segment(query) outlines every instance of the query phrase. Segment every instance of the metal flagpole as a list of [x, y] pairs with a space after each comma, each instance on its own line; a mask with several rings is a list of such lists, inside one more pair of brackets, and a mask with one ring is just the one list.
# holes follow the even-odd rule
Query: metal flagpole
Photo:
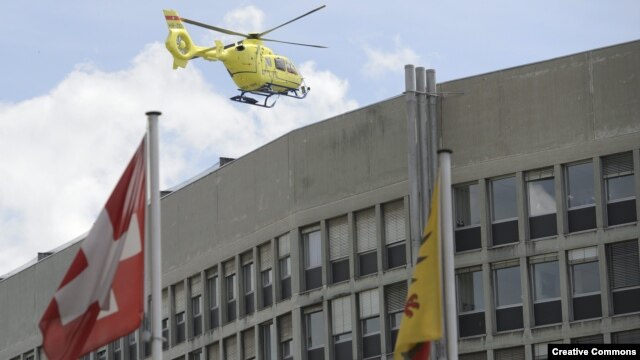
[[151, 245], [151, 296], [152, 300], [151, 319], [152, 334], [151, 339], [152, 359], [157, 360], [162, 360], [162, 345], [163, 341], [161, 323], [161, 236], [160, 215], [159, 166], [159, 150], [158, 119], [161, 114], [159, 111], [151, 111], [146, 113], [148, 120], [149, 162], [150, 206], [150, 213], [149, 230]]
[[456, 312], [454, 265], [453, 233], [451, 181], [451, 150], [444, 149], [438, 151], [438, 157], [441, 177], [440, 182], [440, 201], [441, 231], [442, 237], [441, 241], [442, 247], [444, 300], [444, 310], [445, 314], [444, 321], [447, 356], [448, 359], [458, 359], [457, 343], [458, 335]]

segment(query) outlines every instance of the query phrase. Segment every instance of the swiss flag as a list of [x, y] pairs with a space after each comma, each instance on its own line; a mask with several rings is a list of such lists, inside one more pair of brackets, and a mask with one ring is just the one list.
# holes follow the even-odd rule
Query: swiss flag
[[146, 163], [145, 140], [143, 139], [91, 230], [85, 239], [43, 316], [39, 324], [43, 337], [43, 348], [49, 360], [74, 359], [130, 333], [139, 327], [143, 316], [144, 243], [146, 195]]

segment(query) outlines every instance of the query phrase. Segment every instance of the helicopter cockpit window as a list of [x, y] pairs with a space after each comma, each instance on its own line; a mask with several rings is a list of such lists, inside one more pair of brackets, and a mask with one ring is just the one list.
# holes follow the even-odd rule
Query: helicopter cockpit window
[[265, 57], [265, 63], [267, 67], [272, 67], [272, 63], [271, 58], [267, 57]]
[[296, 74], [297, 76], [297, 72], [296, 70], [292, 63], [288, 62], [287, 63], [287, 70], [289, 73]]
[[275, 58], [275, 65], [278, 70], [286, 71], [286, 64], [284, 60], [284, 59], [279, 58]]

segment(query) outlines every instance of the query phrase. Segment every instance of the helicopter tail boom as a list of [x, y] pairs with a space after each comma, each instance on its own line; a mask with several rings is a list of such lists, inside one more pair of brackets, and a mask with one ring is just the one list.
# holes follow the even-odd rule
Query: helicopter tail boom
[[172, 55], [174, 60], [173, 64], [173, 68], [186, 67], [188, 61], [196, 57], [203, 56], [210, 60], [216, 60], [221, 56], [222, 48], [222, 44], [217, 44], [212, 48], [201, 47], [194, 44], [189, 34], [185, 28], [179, 14], [174, 10], [163, 10], [169, 31], [165, 44], [167, 48]]

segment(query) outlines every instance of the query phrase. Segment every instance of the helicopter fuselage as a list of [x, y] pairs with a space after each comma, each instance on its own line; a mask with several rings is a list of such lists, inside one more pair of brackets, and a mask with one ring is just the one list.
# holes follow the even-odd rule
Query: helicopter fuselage
[[302, 83], [302, 77], [293, 64], [286, 57], [274, 54], [272, 50], [262, 45], [259, 40], [248, 39], [236, 43], [224, 49], [224, 53], [220, 60], [222, 61], [236, 85], [242, 90], [250, 91], [259, 90], [269, 86], [273, 92], [285, 93], [292, 89], [298, 89]]

